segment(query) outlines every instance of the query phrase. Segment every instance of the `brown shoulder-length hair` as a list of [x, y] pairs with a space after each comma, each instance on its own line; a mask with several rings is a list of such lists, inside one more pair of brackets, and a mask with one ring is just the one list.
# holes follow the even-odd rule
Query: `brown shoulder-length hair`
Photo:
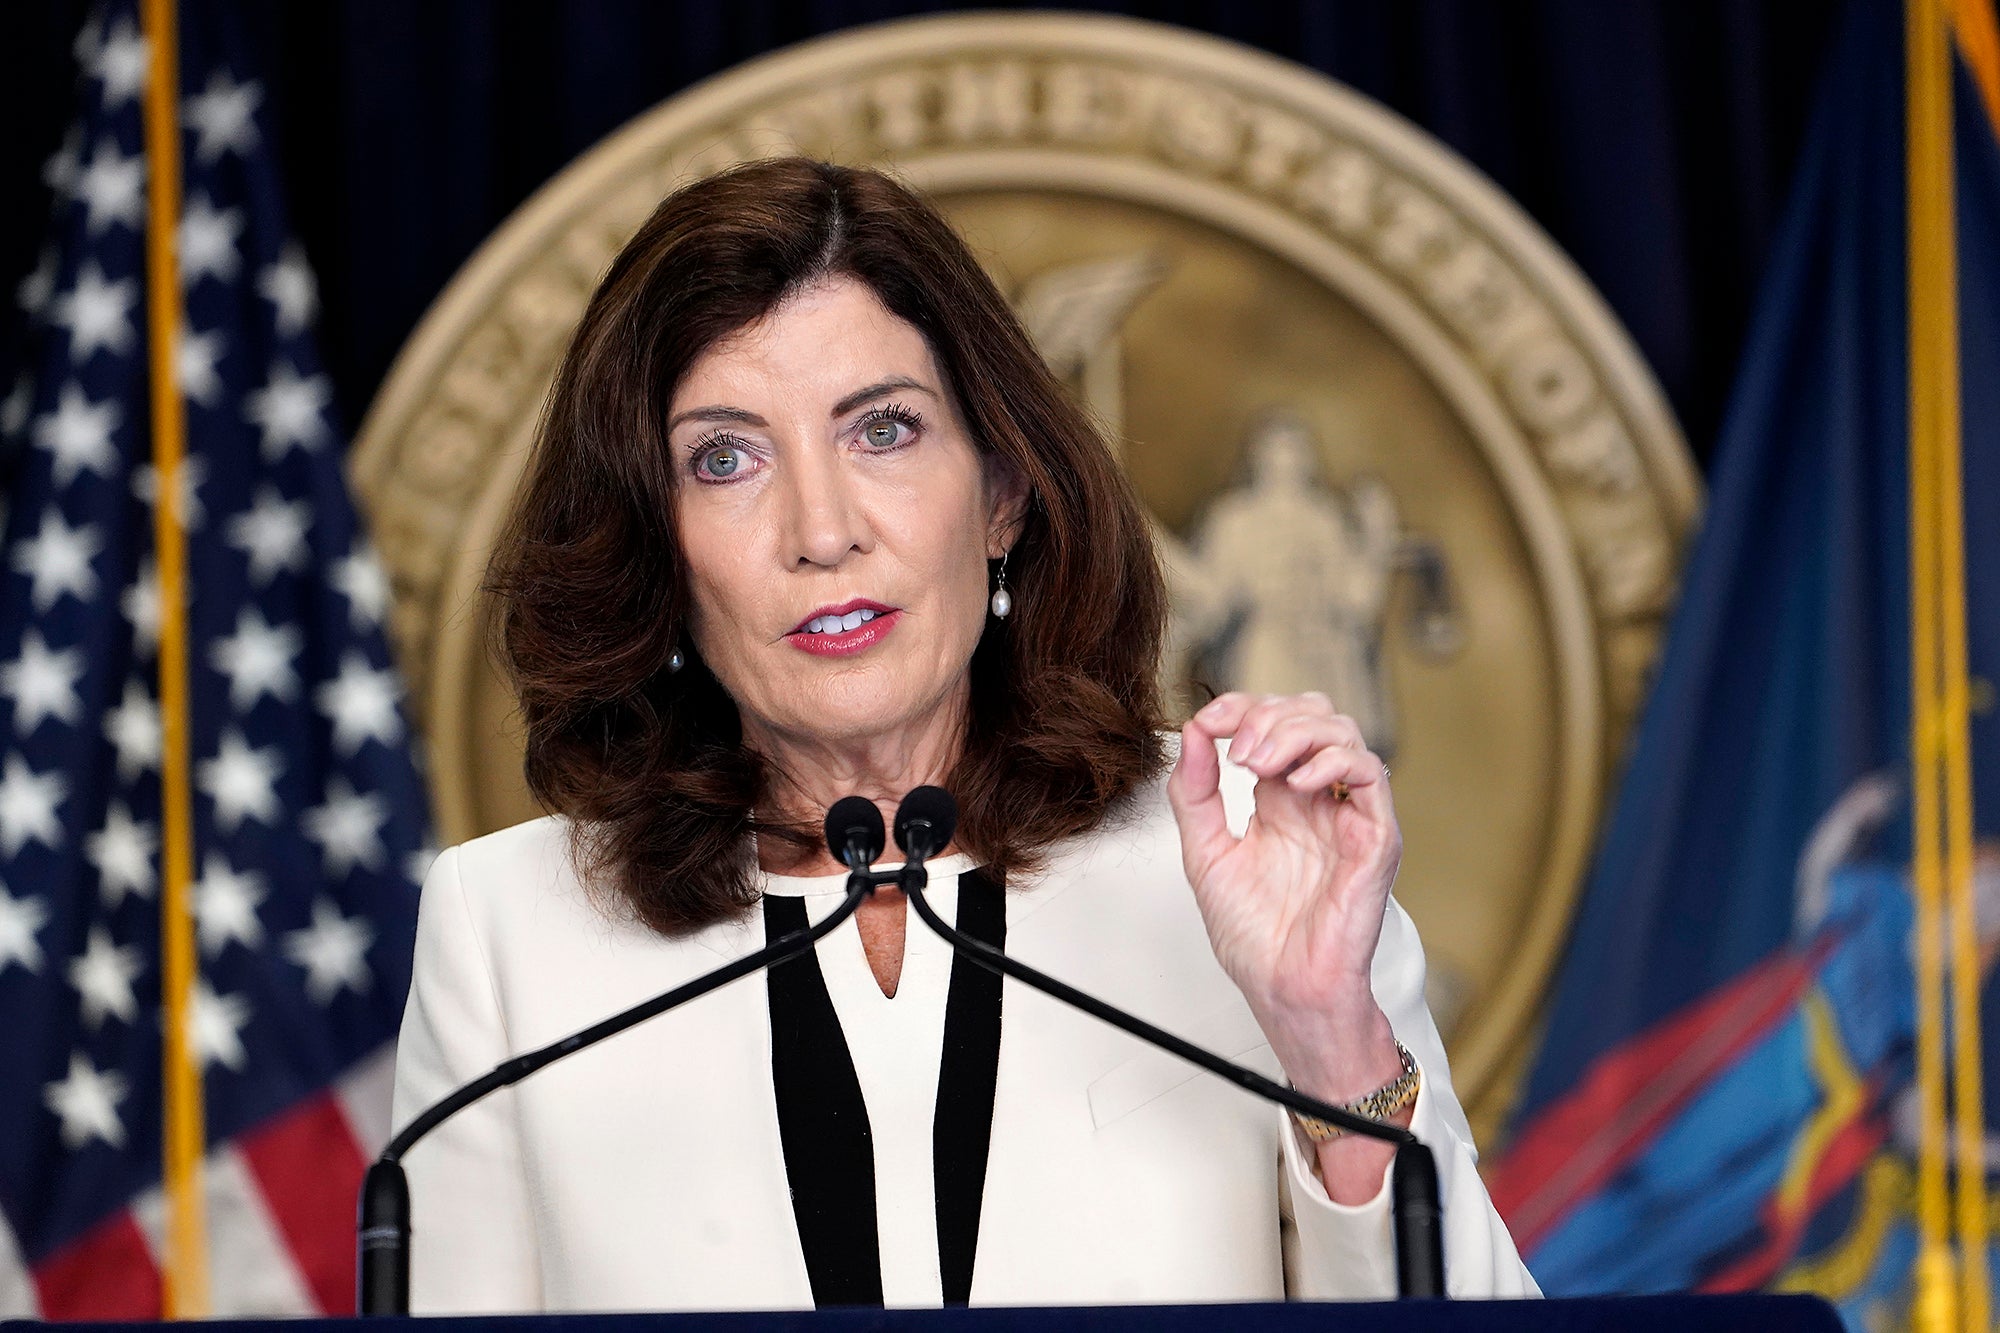
[[[1015, 610], [1005, 622], [990, 621], [973, 657], [969, 727], [948, 784], [961, 806], [956, 845], [1001, 872], [1035, 869], [1053, 842], [1098, 827], [1115, 804], [1162, 764], [1157, 666], [1166, 615], [1162, 575], [1136, 496], [1101, 436], [1042, 361], [1006, 301], [951, 226], [921, 197], [881, 173], [792, 158], [750, 164], [691, 184], [666, 198], [616, 258], [593, 295], [556, 376], [521, 495], [488, 569], [497, 644], [526, 720], [526, 780], [544, 806], [571, 817], [578, 863], [588, 882], [625, 899], [655, 931], [682, 934], [739, 913], [758, 899], [753, 835], [809, 847], [819, 832], [772, 818], [771, 766], [743, 745], [737, 709], [687, 641], [690, 590], [673, 518], [676, 475], [665, 432], [673, 394], [702, 352], [808, 285], [839, 276], [858, 280], [926, 338], [977, 448], [1011, 463], [1031, 491], [1023, 528], [1006, 564]], [[667, 669], [677, 647], [687, 655], [684, 670]]]

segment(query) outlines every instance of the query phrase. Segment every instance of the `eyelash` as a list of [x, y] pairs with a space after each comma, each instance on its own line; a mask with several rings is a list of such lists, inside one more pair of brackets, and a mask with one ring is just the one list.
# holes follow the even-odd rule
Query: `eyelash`
[[[700, 481], [710, 484], [723, 484], [729, 479], [704, 474], [701, 464], [710, 452], [720, 447], [731, 447], [746, 451], [750, 448], [748, 442], [724, 430], [718, 429], [705, 434], [694, 442], [690, 449], [690, 467]], [[897, 402], [891, 402], [864, 415], [856, 425], [857, 432], [864, 432], [872, 426], [885, 422], [901, 424], [913, 433], [921, 433], [924, 423], [922, 415], [914, 409]], [[909, 440], [899, 444], [869, 451], [876, 453], [894, 452], [908, 446]]]
[[[924, 423], [920, 413], [900, 403], [891, 402], [866, 414], [857, 424], [857, 431], [864, 432], [872, 426], [886, 422], [901, 424], [914, 433], [921, 433]], [[880, 453], [891, 452], [905, 445], [898, 445], [872, 451]]]

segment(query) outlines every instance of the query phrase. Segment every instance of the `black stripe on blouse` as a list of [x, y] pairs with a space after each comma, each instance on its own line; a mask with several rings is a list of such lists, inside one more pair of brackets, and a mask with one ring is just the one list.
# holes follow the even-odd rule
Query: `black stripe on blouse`
[[[767, 974], [774, 1087], [781, 1141], [796, 1223], [816, 1307], [883, 1304], [871, 1131], [859, 1082], [814, 950], [770, 968]], [[804, 898], [766, 895], [763, 902], [767, 943], [809, 926]]]
[[[814, 953], [771, 968], [767, 976], [775, 1089], [781, 1141], [798, 1232], [816, 1306], [882, 1304], [871, 1129], [851, 1057]], [[934, 1185], [943, 1301], [964, 1305], [969, 1299], [988, 1155], [1001, 1031], [1002, 978], [960, 956], [954, 960], [949, 983], [934, 1128]], [[959, 877], [958, 928], [996, 947], [1005, 945], [1004, 889], [996, 880], [976, 869]], [[808, 925], [804, 899], [768, 896], [763, 900], [767, 943]]]
[[[949, 1305], [969, 1302], [990, 1141], [1002, 1023], [1002, 977], [960, 954], [954, 958], [948, 995], [942, 1057], [933, 1132], [934, 1181], [943, 1301]], [[960, 876], [957, 924], [960, 931], [995, 947], [1004, 949], [1006, 930], [1004, 889], [981, 869]]]

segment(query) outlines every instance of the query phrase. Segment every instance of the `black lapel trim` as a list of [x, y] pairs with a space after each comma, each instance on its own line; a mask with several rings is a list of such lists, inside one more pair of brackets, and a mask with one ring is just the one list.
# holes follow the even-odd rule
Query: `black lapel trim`
[[[949, 1305], [969, 1302], [990, 1142], [1002, 1020], [1002, 977], [961, 955], [954, 959], [950, 977], [934, 1126], [934, 1183], [943, 1303]], [[959, 877], [957, 929], [996, 947], [1004, 947], [1006, 930], [1004, 888], [982, 870], [971, 870]]]
[[[865, 1103], [842, 1031], [813, 950], [767, 971], [774, 1089], [781, 1141], [797, 1228], [816, 1306], [883, 1304], [871, 1132]], [[766, 943], [809, 926], [803, 898], [766, 895], [763, 900]]]

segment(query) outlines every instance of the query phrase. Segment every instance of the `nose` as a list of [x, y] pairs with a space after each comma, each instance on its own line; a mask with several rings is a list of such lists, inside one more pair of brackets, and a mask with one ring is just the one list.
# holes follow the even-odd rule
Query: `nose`
[[834, 568], [853, 553], [865, 553], [872, 544], [872, 535], [861, 499], [854, 489], [860, 482], [841, 462], [835, 450], [803, 449], [791, 468], [785, 469], [791, 562], [796, 569], [811, 566]]

